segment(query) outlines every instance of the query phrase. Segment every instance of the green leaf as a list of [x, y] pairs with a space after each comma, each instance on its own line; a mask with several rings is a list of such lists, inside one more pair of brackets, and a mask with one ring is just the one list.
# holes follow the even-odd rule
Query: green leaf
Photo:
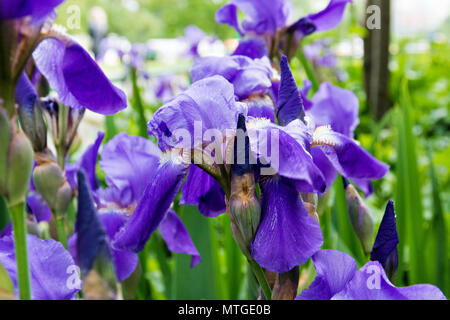
[[232, 235], [230, 227], [230, 221], [229, 217], [225, 214], [219, 217], [223, 225], [224, 229], [224, 241], [226, 264], [226, 275], [225, 277], [228, 290], [228, 299], [234, 300], [239, 299], [239, 295], [243, 284], [245, 279], [246, 265], [246, 261], [242, 253], [236, 243]]
[[[334, 184], [335, 196], [334, 206], [332, 212], [333, 214], [335, 227], [339, 238], [348, 250], [342, 250], [345, 251], [355, 258], [359, 265], [363, 265], [366, 261], [365, 256], [363, 252], [359, 241], [355, 232], [354, 231], [350, 221], [347, 206], [342, 178], [339, 174]], [[343, 248], [339, 248], [340, 250], [345, 249]]]
[[14, 299], [14, 287], [12, 282], [6, 270], [2, 264], [1, 262], [0, 264], [0, 301], [4, 297], [10, 297], [11, 294]]
[[432, 216], [430, 224], [425, 234], [424, 246], [426, 271], [427, 283], [432, 283], [442, 289], [447, 296], [450, 292], [450, 284], [448, 270], [448, 264], [447, 231], [446, 220], [445, 222], [439, 188], [432, 160], [431, 152], [429, 149], [428, 154], [430, 163], [429, 170], [432, 189]]
[[[423, 222], [423, 214], [421, 197], [420, 180], [417, 159], [416, 141], [413, 132], [413, 124], [410, 116], [411, 104], [407, 81], [405, 78], [402, 83], [400, 94], [400, 109], [398, 112], [397, 126], [398, 130], [397, 163], [396, 212], [398, 217], [399, 247], [399, 267], [397, 279], [398, 282], [405, 285], [425, 282], [423, 271], [424, 254], [423, 249], [423, 235], [424, 231]], [[408, 272], [408, 283], [402, 283], [406, 269]]]
[[187, 255], [175, 253], [174, 258], [173, 288], [172, 293], [172, 299], [218, 299], [222, 298], [218, 294], [218, 279], [216, 277], [216, 265], [214, 259], [213, 249], [215, 246], [213, 238], [211, 234], [212, 230], [211, 226], [212, 220], [202, 215], [195, 206], [181, 205], [176, 210], [188, 231], [196, 247], [200, 254], [202, 260], [195, 268], [190, 268], [191, 257]]

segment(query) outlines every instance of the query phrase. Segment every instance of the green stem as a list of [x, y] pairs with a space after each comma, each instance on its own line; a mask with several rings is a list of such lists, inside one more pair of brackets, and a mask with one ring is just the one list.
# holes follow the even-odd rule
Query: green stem
[[27, 232], [26, 225], [26, 215], [24, 203], [21, 203], [10, 208], [11, 214], [14, 233], [14, 242], [17, 266], [19, 296], [21, 300], [31, 300], [30, 275], [28, 262], [27, 245], [26, 236]]
[[263, 270], [256, 262], [255, 260], [251, 259], [247, 259], [252, 271], [261, 287], [266, 300], [271, 300], [272, 295], [272, 291], [268, 283]]
[[139, 135], [143, 137], [148, 137], [147, 128], [147, 123], [145, 115], [144, 107], [142, 101], [137, 81], [137, 72], [135, 68], [131, 68], [131, 73], [130, 71], [133, 93], [133, 105], [136, 110], [138, 113]]
[[308, 60], [304, 54], [303, 50], [300, 46], [297, 51], [297, 57], [303, 66], [309, 80], [311, 80], [313, 93], [317, 92], [319, 88], [320, 84], [320, 83], [314, 69], [313, 68]]
[[67, 249], [67, 237], [65, 229], [65, 221], [64, 214], [57, 213], [56, 212], [55, 217], [57, 232], [58, 240], [62, 243], [65, 249]]

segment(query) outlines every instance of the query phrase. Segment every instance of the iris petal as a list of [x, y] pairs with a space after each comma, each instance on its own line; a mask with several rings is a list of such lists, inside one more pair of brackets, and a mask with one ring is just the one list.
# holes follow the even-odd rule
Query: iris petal
[[261, 221], [251, 247], [252, 251], [252, 255], [259, 265], [271, 271], [281, 273], [289, 271], [294, 267], [305, 263], [314, 253], [318, 251], [323, 242], [321, 229], [318, 223], [310, 216], [301, 199], [300, 195], [290, 181], [280, 176], [275, 176], [266, 179], [260, 183], [261, 187], [261, 208], [262, 214]]
[[215, 217], [226, 211], [225, 195], [219, 183], [208, 174], [196, 166], [190, 166], [189, 173], [185, 182], [181, 188], [182, 192], [182, 196], [180, 200], [180, 204], [193, 205], [197, 206], [200, 212], [207, 217]]
[[[31, 295], [33, 300], [65, 300], [74, 299], [79, 289], [67, 285], [68, 278], [72, 275], [68, 271], [70, 267], [75, 266], [75, 263], [68, 251], [65, 250], [61, 243], [51, 239], [42, 240], [32, 235], [27, 235], [28, 256], [30, 273], [31, 289]], [[15, 287], [16, 295], [18, 295], [18, 282], [14, 244], [14, 240], [12, 235], [0, 238], [0, 261], [7, 271]]]
[[186, 174], [186, 166], [176, 163], [168, 161], [159, 167], [153, 180], [149, 183], [144, 192], [143, 196], [132, 215], [127, 222], [116, 235], [112, 245], [116, 249], [124, 249], [137, 252], [142, 250], [153, 232], [157, 229], [178, 192]]
[[170, 251], [178, 253], [187, 254], [192, 255], [191, 264], [191, 268], [198, 264], [201, 260], [200, 255], [198, 251], [193, 243], [191, 238], [188, 232], [180, 219], [177, 215], [173, 210], [169, 210], [164, 218], [161, 222], [160, 227], [160, 231]]
[[347, 285], [344, 290], [338, 293], [331, 298], [334, 300], [446, 300], [446, 298], [438, 288], [432, 285], [426, 284], [420, 284], [407, 287], [395, 287], [388, 279], [381, 264], [377, 261], [370, 261], [359, 270], [355, 274], [351, 281]]
[[345, 253], [333, 250], [324, 249], [317, 252], [312, 258], [317, 274], [316, 278], [311, 284], [308, 289], [303, 290], [300, 295], [295, 299], [299, 300], [328, 300], [337, 293], [344, 289], [346, 285], [353, 277], [357, 269], [356, 261]]
[[114, 114], [127, 107], [127, 102], [125, 94], [111, 83], [97, 64], [83, 48], [73, 40], [69, 38], [64, 41], [54, 38], [48, 38], [41, 42], [32, 54], [38, 68], [48, 81], [50, 85], [58, 94], [60, 100], [64, 104], [74, 108], [84, 107], [94, 112], [106, 115]]

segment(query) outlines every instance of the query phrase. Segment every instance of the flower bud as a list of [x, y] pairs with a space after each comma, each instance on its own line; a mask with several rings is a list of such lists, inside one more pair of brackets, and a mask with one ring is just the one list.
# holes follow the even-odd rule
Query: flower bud
[[233, 177], [231, 184], [231, 193], [229, 201], [229, 209], [232, 221], [234, 221], [242, 235], [243, 241], [247, 248], [250, 248], [250, 245], [259, 225], [261, 212], [260, 204], [256, 195], [254, 178], [253, 174], [245, 174], [245, 175]]
[[358, 193], [354, 187], [349, 183], [346, 187], [345, 191], [349, 216], [352, 226], [360, 241], [364, 252], [367, 254], [371, 252], [374, 230], [374, 223], [367, 207]]
[[6, 111], [1, 106], [1, 99], [0, 101], [0, 191], [3, 195], [3, 189], [6, 182], [7, 162], [8, 156], [9, 142], [11, 138], [12, 133], [8, 115]]
[[19, 118], [22, 128], [32, 143], [35, 152], [41, 152], [46, 148], [47, 142], [47, 129], [43, 117], [39, 99], [36, 92], [26, 74], [24, 72], [19, 80], [16, 92], [16, 100], [19, 106], [18, 111]]
[[[25, 201], [25, 196], [27, 192], [33, 164], [33, 150], [30, 141], [23, 132], [18, 130], [13, 119], [9, 125], [4, 125], [5, 120], [0, 120], [1, 124], [0, 131], [0, 177], [0, 192], [5, 198], [9, 206], [13, 206], [21, 202]], [[9, 133], [7, 128], [14, 128]], [[8, 134], [10, 138], [7, 141]]]
[[228, 202], [231, 221], [234, 222], [241, 235], [240, 239], [235, 238], [241, 248], [244, 247], [249, 251], [251, 242], [256, 232], [260, 222], [261, 210], [255, 187], [255, 180], [248, 138], [245, 123], [245, 118], [241, 113], [238, 118], [237, 133], [234, 142], [234, 160], [231, 166], [231, 181], [229, 203]]
[[64, 175], [63, 171], [54, 160], [42, 157], [36, 160], [38, 163], [33, 174], [33, 182], [36, 188], [53, 212], [64, 213], [67, 209], [72, 198], [72, 191]]

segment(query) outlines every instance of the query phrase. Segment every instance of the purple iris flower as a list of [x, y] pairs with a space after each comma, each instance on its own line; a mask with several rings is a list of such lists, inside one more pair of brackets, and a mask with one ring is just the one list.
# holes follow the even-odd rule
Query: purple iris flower
[[193, 82], [216, 75], [220, 75], [233, 84], [235, 93], [239, 100], [245, 99], [253, 94], [265, 94], [271, 86], [270, 78], [272, 71], [270, 63], [267, 57], [253, 60], [245, 56], [233, 55], [235, 56], [217, 57], [208, 57], [196, 59], [191, 69], [190, 74]]
[[[248, 33], [254, 33], [258, 35], [263, 35], [265, 34], [274, 35], [278, 30], [286, 25], [289, 15], [292, 10], [292, 4], [290, 0], [230, 0], [229, 3], [220, 8], [216, 13], [216, 22], [230, 25], [242, 36]], [[240, 25], [238, 16], [238, 9], [244, 12], [246, 16]]]
[[329, 30], [337, 26], [342, 20], [345, 8], [347, 4], [352, 2], [352, 0], [330, 0], [330, 1], [327, 7], [321, 11], [316, 13], [307, 15], [307, 16], [300, 19], [291, 26], [289, 28], [290, 31], [297, 31], [300, 35], [300, 37], [306, 36], [314, 32], [320, 32]]
[[389, 281], [381, 264], [377, 261], [371, 261], [365, 264], [361, 269], [357, 270], [357, 266], [355, 260], [345, 253], [333, 250], [321, 250], [313, 255], [312, 260], [316, 269], [317, 276], [308, 289], [303, 290], [296, 299], [301, 300], [327, 300], [331, 299], [336, 300], [446, 300], [445, 296], [437, 287], [427, 284], [422, 284], [405, 287], [396, 287]]
[[325, 179], [328, 188], [334, 181], [338, 172], [346, 178], [350, 178], [369, 196], [371, 188], [368, 184], [370, 180], [381, 179], [387, 172], [390, 168], [371, 156], [353, 139], [354, 131], [359, 123], [358, 114], [359, 103], [357, 97], [350, 91], [340, 88], [326, 82], [321, 84], [320, 88], [311, 100], [312, 105], [306, 111], [306, 115], [310, 124], [312, 132], [311, 151], [315, 164], [320, 168]]
[[[261, 177], [262, 192], [264, 201], [261, 223], [252, 246], [252, 252], [257, 262], [267, 269], [278, 272], [285, 272], [306, 261], [322, 245], [322, 237], [318, 223], [309, 217], [298, 192], [322, 192], [326, 186], [320, 171], [314, 164], [311, 156], [306, 149], [305, 139], [308, 134], [306, 128], [299, 120], [293, 121], [285, 127], [278, 126], [269, 119], [248, 117], [246, 125], [249, 138], [249, 146], [253, 156], [259, 163], [272, 164], [261, 149], [271, 150], [271, 153], [279, 155], [279, 166], [273, 176]], [[174, 150], [175, 146], [189, 150], [202, 148], [203, 144], [195, 143], [195, 122], [202, 122], [202, 137], [209, 128], [219, 131], [236, 130], [238, 116], [246, 113], [246, 103], [235, 102], [234, 86], [222, 77], [216, 75], [196, 82], [186, 91], [159, 109], [149, 123], [149, 133], [158, 137], [160, 147], [164, 150]], [[223, 206], [223, 195], [218, 192], [220, 187], [216, 181], [201, 179], [200, 170], [191, 165], [189, 174], [199, 178], [186, 181], [186, 186], [182, 187], [184, 203], [194, 204], [202, 208], [207, 204], [211, 213], [215, 206], [212, 200], [217, 199], [215, 203], [219, 206]], [[154, 203], [159, 201], [157, 197], [162, 192], [167, 195], [168, 190], [161, 187], [179, 188], [177, 181], [183, 179], [175, 175], [182, 170], [171, 165], [166, 171], [167, 178], [159, 183], [160, 189], [149, 192], [149, 202]], [[174, 133], [182, 128], [190, 133], [191, 140], [182, 140]], [[279, 149], [275, 152], [272, 136], [278, 136]], [[210, 203], [200, 201], [207, 199], [203, 195], [209, 195]], [[142, 220], [140, 225], [145, 226], [149, 223]], [[172, 199], [175, 192], [169, 189]], [[146, 221], [154, 219], [148, 216]], [[289, 251], [285, 248], [296, 248]], [[151, 208], [147, 212], [155, 209]]]
[[[65, 250], [61, 243], [51, 239], [42, 240], [32, 235], [27, 235], [28, 255], [30, 272], [31, 290], [31, 296], [33, 300], [62, 300], [75, 299], [75, 295], [79, 291], [80, 287], [76, 286], [71, 286], [71, 277], [75, 277], [75, 283], [80, 283], [79, 276], [74, 270], [75, 263], [68, 251]], [[0, 237], [0, 263], [4, 266], [14, 285], [16, 297], [18, 294], [18, 282], [13, 234], [9, 233]]]
[[171, 251], [192, 255], [191, 266], [195, 266], [200, 260], [199, 254], [180, 219], [170, 210], [170, 202], [166, 202], [172, 195], [159, 193], [151, 195], [157, 197], [160, 203], [153, 203], [157, 216], [153, 226], [140, 223], [140, 219], [148, 213], [143, 206], [149, 198], [146, 194], [152, 187], [165, 192], [160, 179], [165, 179], [165, 170], [160, 168], [162, 162], [166, 161], [163, 154], [150, 140], [134, 136], [130, 136], [124, 133], [120, 133], [106, 144], [101, 153], [100, 167], [106, 172], [107, 189], [98, 189], [97, 194], [100, 200], [99, 210], [108, 214], [118, 213], [124, 217], [120, 226], [114, 229], [114, 235], [106, 229], [111, 240], [113, 250], [137, 252], [141, 250], [154, 230], [159, 227], [162, 236]]

